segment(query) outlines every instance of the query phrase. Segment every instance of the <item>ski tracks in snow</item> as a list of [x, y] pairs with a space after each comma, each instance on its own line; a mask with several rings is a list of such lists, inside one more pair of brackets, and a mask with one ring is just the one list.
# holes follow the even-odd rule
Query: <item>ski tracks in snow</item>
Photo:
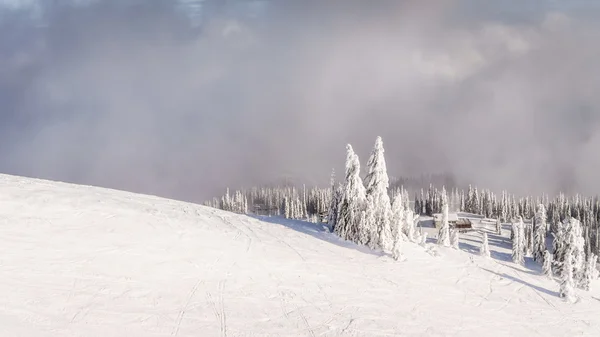
[[180, 311], [178, 316], [176, 325], [171, 335], [176, 337], [179, 332], [181, 324], [182, 321], [186, 311], [187, 310], [192, 299], [195, 295], [199, 286], [203, 282], [200, 278], [193, 287], [190, 292], [188, 296], [184, 305]]
[[220, 328], [220, 337], [227, 337], [227, 319], [226, 314], [223, 297], [224, 290], [225, 280], [220, 280], [218, 287], [218, 297], [216, 302], [211, 293], [207, 291], [206, 297], [208, 304], [213, 308], [215, 316], [219, 322]]
[[243, 224], [246, 226], [244, 226], [247, 231], [243, 230], [232, 222], [226, 217], [221, 215], [219, 215], [219, 217], [222, 221], [224, 223], [230, 227], [237, 231], [237, 235], [235, 236], [236, 240], [240, 235], [240, 234], [244, 235], [247, 239], [246, 253], [248, 253], [249, 252], [251, 248], [253, 243], [253, 239], [258, 239], [257, 235], [256, 234], [250, 227], [247, 223]]
[[[285, 318], [290, 321], [297, 322], [290, 317], [290, 313], [296, 313], [300, 319], [301, 323], [305, 326], [304, 330], [308, 332], [311, 337], [316, 337], [314, 329], [309, 323], [306, 317], [299, 306], [295, 305], [293, 310], [289, 311], [288, 308], [289, 303], [287, 298], [290, 294], [283, 291], [279, 291], [279, 296], [282, 313]], [[325, 324], [333, 320], [333, 318], [325, 322]], [[293, 292], [291, 295], [294, 296]]]
[[[295, 248], [287, 242], [282, 239], [279, 237], [274, 235], [267, 230], [263, 229], [259, 227], [259, 230], [263, 233], [274, 239], [279, 243], [283, 244], [284, 245], [294, 252], [303, 262], [307, 262], [304, 256]], [[252, 225], [246, 220], [243, 221], [243, 222], [249, 230]]]

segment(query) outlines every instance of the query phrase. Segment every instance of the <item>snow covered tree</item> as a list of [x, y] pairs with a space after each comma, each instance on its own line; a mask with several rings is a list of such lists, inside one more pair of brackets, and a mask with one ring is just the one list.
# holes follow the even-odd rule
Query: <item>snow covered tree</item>
[[[575, 286], [579, 286], [582, 279], [585, 266], [585, 253], [584, 240], [582, 234], [581, 222], [574, 218], [567, 218], [563, 223], [558, 226], [558, 231], [555, 240], [555, 262], [558, 266], [560, 271], [560, 275], [564, 275], [564, 267], [565, 269], [568, 262], [573, 270], [571, 271]], [[567, 253], [570, 253], [571, 262], [567, 260]]]
[[301, 207], [300, 211], [301, 217], [302, 219], [306, 219], [308, 218], [307, 205], [307, 200], [306, 185], [303, 185], [303, 193], [301, 203]]
[[448, 205], [446, 195], [442, 195], [442, 219], [438, 235], [437, 242], [439, 244], [446, 247], [450, 246], [449, 228], [449, 224], [448, 219], [449, 218], [448, 211]]
[[327, 218], [327, 222], [330, 226], [332, 231], [335, 231], [335, 226], [337, 222], [339, 209], [338, 209], [341, 199], [343, 193], [343, 189], [341, 185], [334, 189], [332, 193], [333, 193], [328, 212]]
[[522, 265], [524, 264], [524, 250], [522, 245], [523, 241], [520, 237], [522, 232], [521, 227], [521, 222], [517, 222], [512, 224], [512, 231], [514, 237], [512, 241], [512, 259], [514, 263]]
[[454, 227], [451, 231], [450, 229], [450, 246], [453, 248], [458, 250], [459, 248], [459, 230], [455, 228]]
[[474, 191], [471, 185], [469, 185], [469, 186], [466, 198], [465, 207], [465, 211], [471, 213], [475, 213], [475, 208], [476, 208]]
[[575, 284], [573, 270], [573, 250], [570, 246], [565, 253], [565, 260], [564, 265], [562, 270], [560, 287], [559, 292], [559, 296], [564, 298], [567, 302], [572, 302], [576, 299], [575, 290]]
[[415, 219], [415, 215], [413, 211], [409, 208], [410, 209], [405, 209], [404, 214], [404, 218], [403, 216], [405, 234], [407, 237], [409, 241], [414, 242], [417, 240], [416, 236]]
[[534, 232], [533, 257], [536, 262], [540, 263], [544, 261], [544, 254], [547, 250], [546, 245], [546, 231], [547, 227], [546, 214], [546, 209], [543, 204], [539, 204], [537, 211], [534, 218]]
[[285, 197], [283, 202], [284, 216], [286, 219], [290, 219], [292, 216], [292, 211], [290, 198], [286, 197]]
[[385, 251], [390, 251], [393, 247], [394, 241], [390, 224], [391, 214], [391, 205], [388, 193], [389, 181], [384, 154], [383, 143], [381, 137], [377, 137], [375, 144], [367, 164], [367, 173], [365, 181], [367, 200], [367, 226], [370, 231], [370, 236], [368, 244], [372, 249], [378, 246]]
[[527, 256], [533, 256], [533, 241], [534, 237], [533, 230], [533, 224], [524, 224], [523, 229], [524, 231], [523, 236], [525, 239], [524, 245], [525, 247], [525, 251]]
[[402, 235], [402, 231], [399, 227], [400, 225], [398, 222], [398, 224], [394, 226], [398, 228], [394, 231], [394, 241], [392, 251], [392, 257], [397, 261], [401, 259], [403, 255], [402, 254], [402, 248], [403, 242]]
[[554, 254], [554, 258], [553, 263], [555, 270], [558, 275], [562, 275], [563, 264], [565, 257], [566, 251], [568, 246], [567, 239], [567, 224], [562, 222], [558, 222], [556, 226], [556, 232], [551, 234], [554, 236], [553, 244]]
[[528, 250], [527, 233], [526, 235], [527, 230], [527, 226], [524, 222], [522, 217], [518, 215], [517, 220], [518, 218], [518, 228], [520, 232], [518, 237], [520, 241], [520, 243], [519, 244], [522, 250], [523, 260], [525, 256], [529, 249]]
[[573, 218], [572, 221], [572, 233], [573, 237], [572, 241], [573, 249], [573, 257], [574, 275], [576, 282], [576, 286], [581, 286], [584, 278], [584, 274], [586, 261], [585, 256], [585, 244], [581, 225], [580, 221]]
[[484, 257], [490, 257], [491, 255], [489, 248], [488, 236], [486, 232], [483, 232], [482, 239], [482, 245], [480, 249], [480, 255]]
[[405, 217], [405, 212], [402, 194], [398, 191], [395, 195], [393, 199], [392, 207], [391, 208], [392, 214], [390, 222], [391, 222], [392, 234], [395, 239], [396, 236], [396, 231], [400, 231], [400, 235], [402, 233], [405, 222], [404, 215]]
[[475, 187], [473, 198], [474, 198], [473, 203], [473, 213], [478, 214], [482, 214], [481, 207], [481, 201], [477, 187]]
[[591, 290], [591, 286], [592, 282], [598, 278], [598, 271], [596, 266], [598, 257], [592, 253], [588, 258], [585, 265], [584, 276], [582, 282], [582, 288], [587, 291]]
[[368, 236], [361, 220], [364, 213], [365, 197], [365, 189], [360, 176], [360, 164], [358, 156], [354, 152], [351, 145], [349, 143], [347, 146], [346, 171], [345, 180], [341, 195], [340, 201], [338, 207], [338, 214], [334, 232], [343, 239], [352, 241], [358, 243], [365, 243]]
[[545, 250], [543, 259], [542, 273], [546, 276], [550, 278], [552, 278], [553, 274], [552, 269], [552, 261], [553, 257], [551, 253], [547, 250]]
[[496, 234], [498, 235], [502, 235], [502, 224], [500, 218], [498, 218], [496, 222]]
[[491, 192], [492, 191], [486, 190], [485, 196], [485, 200], [483, 206], [484, 209], [484, 213], [487, 218], [491, 218], [493, 215], [494, 203], [494, 199]]
[[506, 191], [502, 191], [502, 194], [500, 206], [500, 211], [499, 218], [503, 221], [509, 221], [509, 217], [508, 196]]
[[561, 241], [556, 245], [560, 245], [561, 250], [558, 252], [562, 254], [562, 260], [557, 262], [560, 266], [560, 273], [563, 283], [568, 277], [573, 287], [581, 287], [585, 284], [584, 277], [586, 264], [585, 255], [584, 239], [582, 235], [581, 223], [576, 218], [570, 218], [561, 226], [563, 234], [560, 234]]
[[223, 196], [222, 201], [222, 205], [221, 209], [225, 210], [226, 211], [231, 211], [232, 207], [231, 208], [232, 201], [229, 190], [229, 188], [227, 188], [225, 196]]

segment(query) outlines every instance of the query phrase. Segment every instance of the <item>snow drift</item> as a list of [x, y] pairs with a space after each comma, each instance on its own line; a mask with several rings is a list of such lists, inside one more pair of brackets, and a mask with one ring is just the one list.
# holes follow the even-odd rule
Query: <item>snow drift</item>
[[558, 283], [540, 275], [539, 267], [528, 259], [523, 267], [511, 263], [507, 227], [503, 236], [496, 235], [494, 225], [487, 230], [491, 258], [479, 257], [480, 233], [461, 235], [460, 251], [431, 244], [425, 247], [407, 243], [402, 247], [406, 261], [396, 262], [390, 257], [340, 240], [318, 225], [274, 218], [256, 219], [182, 202], [106, 189], [0, 175], [0, 328], [3, 336], [387, 336], [521, 336], [529, 335], [560, 336], [580, 335], [597, 337], [600, 333], [600, 294], [594, 286], [591, 292], [578, 292], [580, 301], [568, 305], [557, 296]]

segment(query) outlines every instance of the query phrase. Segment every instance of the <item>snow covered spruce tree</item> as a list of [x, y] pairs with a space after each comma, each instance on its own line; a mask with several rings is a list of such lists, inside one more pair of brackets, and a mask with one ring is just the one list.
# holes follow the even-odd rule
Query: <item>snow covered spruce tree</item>
[[588, 291], [591, 290], [591, 286], [592, 282], [598, 278], [598, 271], [596, 266], [598, 257], [592, 253], [588, 258], [586, 262], [585, 267], [581, 288]]
[[399, 224], [393, 226], [397, 228], [394, 230], [394, 234], [393, 241], [394, 239], [392, 250], [392, 257], [397, 261], [403, 258], [402, 249], [403, 244], [402, 231], [400, 227], [399, 229], [400, 223], [397, 223]]
[[390, 221], [391, 222], [392, 234], [393, 237], [396, 238], [397, 231], [401, 233], [399, 237], [402, 239], [402, 234], [405, 223], [405, 212], [403, 200], [403, 197], [400, 191], [395, 193], [391, 209], [392, 213]]
[[331, 201], [328, 209], [327, 218], [327, 222], [333, 232], [335, 229], [335, 225], [337, 221], [338, 213], [338, 208], [340, 200], [342, 193], [342, 186], [338, 186], [336, 189], [335, 172], [333, 168], [331, 175], [330, 181], [331, 195]]
[[558, 222], [555, 227], [555, 232], [552, 234], [554, 238], [553, 243], [553, 247], [554, 251], [553, 256], [553, 264], [555, 271], [556, 275], [562, 275], [563, 263], [565, 258], [566, 250], [568, 245], [567, 240], [567, 223]]
[[365, 183], [367, 199], [366, 225], [370, 233], [369, 240], [367, 243], [372, 250], [378, 246], [385, 251], [390, 251], [393, 247], [394, 240], [390, 224], [391, 216], [391, 205], [388, 193], [389, 181], [384, 154], [383, 143], [381, 137], [377, 137], [373, 150], [367, 163], [367, 175], [365, 179]]
[[545, 250], [544, 255], [544, 257], [542, 269], [542, 273], [546, 276], [550, 278], [554, 277], [553, 276], [552, 267], [552, 261], [553, 257], [551, 253], [547, 250]]
[[536, 262], [541, 263], [544, 261], [544, 254], [546, 251], [546, 230], [547, 226], [546, 215], [546, 209], [543, 204], [539, 204], [537, 211], [534, 218], [534, 232], [533, 257]]
[[450, 246], [450, 241], [449, 224], [448, 220], [450, 219], [448, 214], [449, 210], [447, 199], [447, 197], [444, 193], [442, 196], [442, 218], [440, 228], [438, 234], [437, 243], [441, 245], [446, 247]]
[[521, 238], [522, 233], [521, 226], [521, 222], [516, 222], [512, 224], [513, 239], [512, 242], [512, 259], [514, 263], [522, 265], [524, 264], [524, 252], [523, 241]]
[[454, 249], [459, 249], [459, 230], [455, 228], [454, 228], [450, 230], [450, 246]]
[[352, 147], [349, 143], [347, 146], [346, 169], [345, 179], [337, 211], [337, 221], [334, 228], [334, 232], [343, 239], [352, 241], [356, 243], [363, 243], [367, 237], [362, 221], [364, 216], [365, 198], [365, 189], [362, 180], [359, 175], [360, 171], [360, 164], [358, 156], [354, 152]]
[[574, 218], [571, 218], [570, 223], [571, 223], [569, 233], [569, 245], [572, 246], [573, 260], [573, 264], [575, 283], [576, 287], [580, 287], [582, 283], [584, 278], [585, 262], [586, 262], [585, 255], [585, 243], [582, 229], [580, 221]]
[[563, 234], [560, 235], [562, 242], [560, 242], [561, 247], [562, 261], [557, 262], [562, 266], [560, 270], [561, 280], [561, 297], [569, 298], [573, 296], [568, 294], [576, 287], [586, 288], [585, 272], [586, 266], [584, 240], [582, 233], [581, 223], [576, 218], [569, 218], [563, 226]]
[[569, 246], [566, 250], [565, 255], [565, 259], [563, 267], [561, 276], [561, 280], [559, 292], [559, 296], [564, 298], [567, 301], [572, 302], [576, 299], [575, 290], [575, 283], [573, 271], [573, 249]]
[[489, 248], [488, 236], [486, 232], [483, 232], [482, 237], [482, 245], [480, 249], [480, 255], [484, 257], [490, 257], [491, 255]]
[[412, 242], [416, 242], [420, 241], [420, 238], [417, 238], [418, 234], [416, 233], [415, 222], [416, 219], [413, 210], [409, 208], [405, 208], [404, 213], [404, 219], [403, 217], [405, 234], [407, 236], [408, 240]]
[[522, 216], [517, 216], [518, 222], [518, 227], [520, 232], [519, 233], [520, 246], [522, 250], [523, 260], [527, 253], [528, 253], [529, 247], [527, 239], [527, 226], [524, 222]]
[[502, 235], [502, 226], [500, 218], [498, 218], [496, 222], [496, 234], [498, 235]]
[[335, 226], [337, 222], [338, 214], [339, 210], [338, 209], [343, 193], [343, 185], [339, 184], [338, 187], [333, 190], [332, 196], [328, 210], [327, 217], [327, 224], [329, 224], [333, 233], [335, 230]]

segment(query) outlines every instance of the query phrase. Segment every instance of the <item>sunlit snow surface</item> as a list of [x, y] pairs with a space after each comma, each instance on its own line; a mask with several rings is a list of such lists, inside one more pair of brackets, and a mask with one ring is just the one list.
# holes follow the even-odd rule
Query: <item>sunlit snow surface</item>
[[507, 230], [501, 238], [490, 232], [489, 237], [493, 258], [486, 261], [475, 254], [481, 240], [478, 234], [462, 236], [461, 251], [439, 248], [431, 243], [427, 249], [413, 244], [404, 244], [405, 261], [397, 262], [388, 257], [340, 241], [321, 226], [306, 223], [271, 219], [267, 222], [186, 203], [110, 190], [0, 175], [0, 336], [146, 336], [532, 336], [600, 336], [600, 281], [591, 293], [579, 291], [581, 301], [568, 305], [557, 297], [558, 283], [539, 276], [537, 267], [528, 260], [527, 268], [511, 264]]

